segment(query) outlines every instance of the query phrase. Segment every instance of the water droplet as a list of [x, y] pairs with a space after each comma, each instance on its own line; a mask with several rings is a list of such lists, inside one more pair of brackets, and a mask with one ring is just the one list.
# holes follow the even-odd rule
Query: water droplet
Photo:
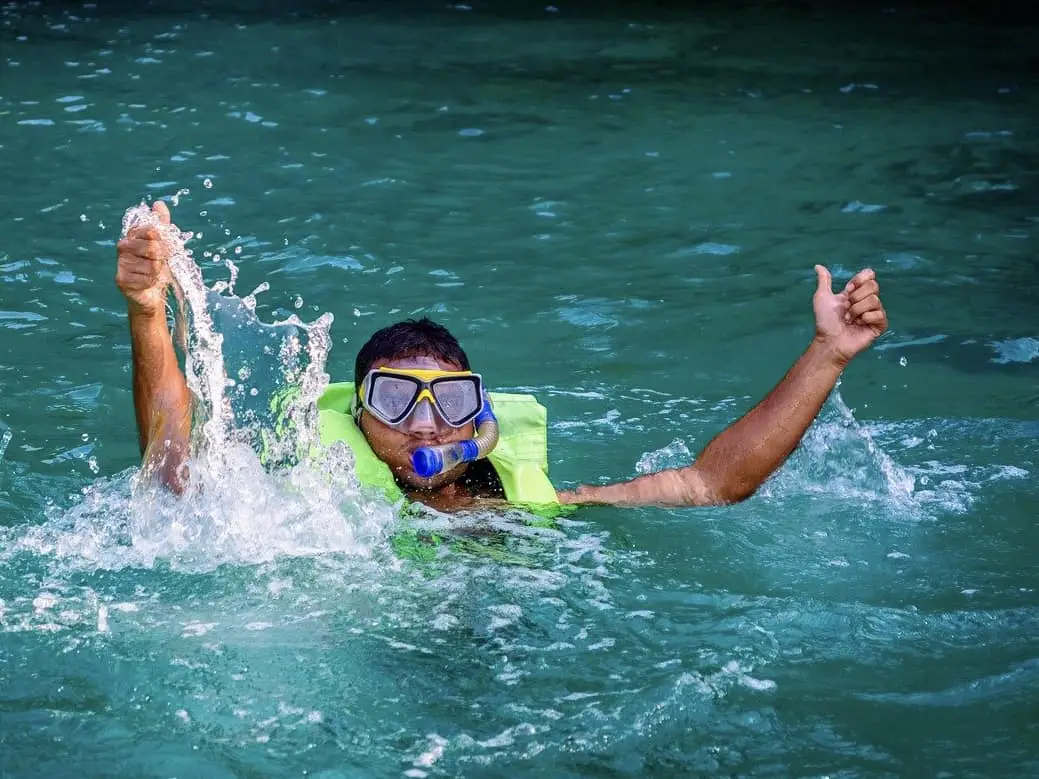
[[171, 202], [174, 207], [179, 206], [181, 196], [184, 196], [190, 194], [190, 190], [186, 188], [180, 188], [171, 198]]
[[213, 184], [212, 180], [208, 177], [206, 177], [203, 181], [203, 186], [208, 189], [212, 188]]
[[908, 362], [907, 358], [904, 356], [902, 356], [899, 361], [900, 366], [905, 367], [907, 366]]
[[303, 299], [299, 296], [297, 296], [294, 301], [294, 308], [298, 309], [302, 308], [304, 303]]
[[250, 389], [250, 396], [254, 396], [258, 395], [258, 389], [254, 387]]
[[80, 221], [84, 223], [88, 221], [88, 217], [84, 214], [80, 214]]
[[87, 464], [92, 473], [96, 475], [99, 473], [100, 469], [97, 459], [93, 455], [87, 459]]
[[236, 255], [240, 255], [242, 251], [242, 247], [241, 246], [237, 246], [234, 248], [234, 252]]

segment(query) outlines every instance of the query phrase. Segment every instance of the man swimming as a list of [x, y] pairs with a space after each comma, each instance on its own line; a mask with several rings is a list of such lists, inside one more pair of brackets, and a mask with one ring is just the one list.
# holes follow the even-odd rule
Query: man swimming
[[[835, 295], [827, 268], [816, 265], [817, 285], [813, 300], [816, 328], [814, 339], [781, 381], [761, 402], [711, 440], [691, 465], [662, 471], [611, 484], [557, 492], [548, 481], [543, 409], [531, 397], [488, 392], [455, 338], [445, 328], [427, 319], [397, 323], [374, 334], [358, 353], [353, 383], [332, 385], [318, 402], [322, 442], [342, 441], [353, 450], [359, 479], [393, 496], [397, 494], [445, 510], [466, 506], [478, 499], [502, 499], [520, 503], [698, 506], [734, 503], [749, 498], [792, 452], [819, 412], [846, 365], [887, 329], [888, 323], [873, 270], [861, 270]], [[166, 297], [170, 278], [166, 244], [156, 226], [136, 226], [118, 243], [116, 284], [127, 299], [132, 353], [133, 395], [144, 468], [176, 493], [186, 486], [191, 424], [191, 396], [176, 356], [166, 317]], [[163, 224], [171, 223], [166, 204], [157, 201], [152, 209]]]

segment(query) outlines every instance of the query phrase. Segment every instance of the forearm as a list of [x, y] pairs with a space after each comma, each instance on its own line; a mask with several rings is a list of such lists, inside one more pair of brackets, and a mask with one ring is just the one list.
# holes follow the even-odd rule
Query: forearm
[[713, 502], [728, 503], [742, 500], [750, 496], [782, 464], [798, 445], [835, 385], [846, 363], [823, 342], [815, 339], [780, 382], [758, 405], [712, 440], [688, 470], [694, 472]]
[[697, 477], [687, 472], [688, 469], [667, 469], [630, 480], [606, 485], [581, 485], [572, 491], [559, 491], [557, 495], [560, 502], [565, 504], [642, 506], [649, 505], [672, 506], [703, 505], [712, 502], [703, 490], [703, 486]]
[[830, 348], [816, 339], [774, 389], [750, 411], [711, 440], [692, 465], [679, 469], [669, 469], [624, 482], [600, 486], [581, 486], [571, 492], [558, 493], [562, 503], [628, 505], [673, 505], [684, 506], [733, 503], [749, 497], [785, 460], [796, 447], [835, 385], [845, 364]]
[[190, 392], [180, 369], [163, 310], [146, 313], [130, 313], [130, 326], [133, 375], [132, 379], [133, 395], [140, 447], [144, 460], [144, 467], [155, 474], [161, 482], [177, 491], [182, 490], [181, 467], [188, 456], [191, 420]]

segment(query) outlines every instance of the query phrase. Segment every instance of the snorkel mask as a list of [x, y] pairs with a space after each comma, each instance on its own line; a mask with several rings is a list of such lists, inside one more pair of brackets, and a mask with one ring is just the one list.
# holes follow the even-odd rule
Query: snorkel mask
[[451, 371], [416, 369], [377, 368], [368, 372], [358, 390], [359, 409], [355, 405], [355, 416], [362, 408], [384, 423], [397, 429], [414, 413], [436, 413], [449, 426], [459, 428], [473, 420], [477, 430], [475, 438], [448, 444], [418, 448], [411, 455], [411, 465], [418, 476], [429, 478], [452, 468], [461, 463], [484, 458], [494, 449], [499, 437], [498, 425], [482, 383], [482, 377], [470, 371]]

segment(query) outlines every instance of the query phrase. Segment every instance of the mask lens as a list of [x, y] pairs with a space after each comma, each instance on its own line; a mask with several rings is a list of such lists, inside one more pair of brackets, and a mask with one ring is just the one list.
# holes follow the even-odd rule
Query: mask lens
[[438, 379], [433, 382], [431, 389], [440, 410], [446, 420], [453, 425], [461, 425], [473, 418], [480, 410], [482, 403], [479, 380], [474, 376], [456, 378]]
[[372, 385], [369, 395], [369, 403], [373, 411], [382, 416], [386, 422], [393, 423], [400, 421], [408, 412], [412, 403], [419, 392], [420, 386], [414, 381], [406, 378], [384, 375], [375, 375], [372, 379]]

